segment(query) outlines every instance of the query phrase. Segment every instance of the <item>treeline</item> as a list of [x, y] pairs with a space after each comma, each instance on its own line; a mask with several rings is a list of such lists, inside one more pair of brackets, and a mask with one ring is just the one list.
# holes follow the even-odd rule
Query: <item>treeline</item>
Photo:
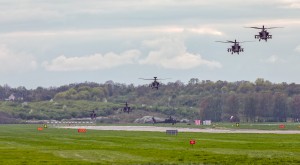
[[238, 120], [255, 122], [256, 121], [286, 121], [290, 119], [295, 121], [300, 118], [300, 85], [293, 83], [275, 83], [259, 78], [255, 82], [243, 81], [234, 82], [220, 81], [200, 80], [196, 78], [192, 78], [186, 85], [180, 81], [172, 82], [162, 85], [158, 90], [152, 89], [147, 85], [134, 86], [132, 83], [128, 85], [109, 81], [103, 84], [88, 82], [75, 84], [71, 84], [59, 87], [54, 87], [46, 88], [40, 87], [28, 90], [24, 87], [12, 88], [7, 85], [0, 86], [0, 100], [7, 100], [13, 93], [16, 101], [25, 102], [34, 102], [54, 100], [86, 100], [100, 102], [107, 102], [119, 104], [127, 102], [140, 108], [156, 109], [168, 115], [178, 115], [204, 119], [210, 119], [214, 121], [221, 121]]

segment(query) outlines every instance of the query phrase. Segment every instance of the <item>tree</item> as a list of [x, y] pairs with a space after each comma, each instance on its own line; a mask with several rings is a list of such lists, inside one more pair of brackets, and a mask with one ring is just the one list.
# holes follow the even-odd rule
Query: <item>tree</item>
[[107, 92], [108, 96], [113, 96], [114, 90], [114, 82], [111, 80], [107, 81], [105, 84], [105, 88]]
[[282, 93], [275, 93], [273, 97], [273, 113], [275, 114], [273, 114], [275, 121], [280, 122], [284, 122], [286, 121], [287, 113], [287, 103], [286, 96]]
[[188, 83], [189, 85], [193, 85], [198, 84], [199, 80], [198, 78], [191, 78]]
[[247, 123], [249, 121], [253, 122], [255, 121], [256, 111], [256, 107], [257, 103], [255, 99], [255, 97], [252, 93], [251, 95], [246, 95], [244, 99], [244, 113], [247, 119]]
[[254, 87], [252, 83], [248, 82], [244, 82], [240, 84], [237, 90], [239, 91], [237, 92], [244, 93], [253, 92], [254, 91]]
[[257, 108], [256, 115], [260, 118], [257, 120], [262, 121], [270, 121], [273, 116], [273, 99], [272, 101], [273, 94], [270, 92], [259, 92], [261, 93], [256, 93], [256, 96], [255, 96], [257, 100], [256, 107]]
[[211, 120], [215, 122], [221, 121], [222, 108], [221, 103], [221, 98], [217, 96], [218, 97], [209, 96], [207, 97], [201, 101], [200, 106], [200, 114], [201, 120], [207, 120], [207, 119]]
[[94, 98], [101, 100], [102, 99], [105, 97], [106, 97], [105, 90], [101, 87], [94, 87], [96, 88], [92, 88], [91, 91], [91, 97]]
[[300, 119], [300, 95], [297, 95], [292, 98], [291, 108], [292, 110], [291, 115], [295, 121], [299, 121]]
[[256, 92], [259, 92], [263, 90], [264, 88], [264, 79], [262, 79], [258, 78], [255, 82], [255, 88]]
[[239, 100], [237, 96], [235, 95], [237, 94], [230, 94], [226, 95], [223, 107], [222, 120], [227, 121], [231, 118], [229, 117], [232, 116], [238, 117], [239, 107]]

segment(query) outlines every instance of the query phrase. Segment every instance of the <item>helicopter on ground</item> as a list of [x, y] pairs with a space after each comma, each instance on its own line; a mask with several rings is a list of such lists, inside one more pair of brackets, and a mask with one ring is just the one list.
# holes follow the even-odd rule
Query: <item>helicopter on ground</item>
[[95, 110], [93, 110], [90, 115], [90, 116], [92, 120], [96, 119], [96, 115]]
[[129, 108], [127, 101], [125, 104], [125, 107], [123, 107], [123, 112], [127, 112], [129, 114], [132, 110], [130, 106]]
[[230, 52], [231, 52], [231, 54], [235, 53], [239, 54], [240, 52], [244, 52], [244, 50], [241, 46], [240, 43], [249, 42], [253, 42], [251, 41], [245, 41], [239, 42], [235, 40], [234, 41], [226, 40], [228, 41], [223, 42], [225, 41], [217, 41], [215, 42], [227, 43], [231, 43], [235, 44], [230, 47], [232, 48], [228, 48], [227, 51]]
[[158, 90], [159, 85], [160, 87], [160, 83], [156, 80], [165, 80], [170, 78], [162, 79], [157, 79], [157, 77], [154, 77], [154, 79], [148, 79], [140, 78], [138, 79], [149, 80], [155, 80], [148, 86], [152, 88], [152, 89], [155, 88]]
[[172, 125], [176, 124], [178, 121], [174, 118], [170, 116], [168, 117], [170, 118], [167, 118], [163, 121], [155, 121], [157, 120], [153, 117], [155, 116], [152, 117], [153, 124], [160, 123], [172, 123]]
[[268, 28], [264, 27], [264, 25], [261, 27], [246, 27], [246, 28], [261, 29], [261, 30], [258, 35], [255, 35], [255, 39], [259, 39], [259, 41], [264, 40], [267, 42], [268, 39], [272, 39], [272, 35], [270, 35], [268, 31], [265, 29], [271, 29], [280, 28], [284, 28], [282, 27], [270, 27]]

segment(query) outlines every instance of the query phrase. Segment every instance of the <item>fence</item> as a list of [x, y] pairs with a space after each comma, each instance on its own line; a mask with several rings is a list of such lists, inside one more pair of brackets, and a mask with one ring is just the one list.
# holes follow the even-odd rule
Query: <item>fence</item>
[[178, 130], [166, 130], [166, 134], [173, 135], [177, 135], [178, 134]]
[[53, 127], [60, 126], [92, 126], [96, 125], [96, 122], [94, 121], [61, 121], [63, 122], [59, 121], [61, 122], [57, 121], [49, 121], [51, 122], [47, 122], [47, 124], [51, 124]]

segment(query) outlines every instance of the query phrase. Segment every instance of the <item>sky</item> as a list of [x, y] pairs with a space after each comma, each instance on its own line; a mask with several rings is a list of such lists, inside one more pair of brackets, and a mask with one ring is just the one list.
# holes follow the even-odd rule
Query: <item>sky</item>
[[[138, 78], [172, 78], [162, 83], [173, 82], [179, 80], [186, 83], [192, 78], [196, 78], [200, 80], [227, 81], [231, 82], [244, 80], [254, 82], [258, 77], [276, 83], [286, 82], [291, 83], [300, 83], [299, 73], [300, 69], [300, 0], [253, 0], [249, 1], [231, 0], [93, 0], [20, 0], [0, 0], [0, 85], [7, 84], [12, 87], [24, 86], [29, 89], [40, 87], [56, 87], [72, 83], [90, 82], [103, 83], [109, 80], [120, 83], [138, 85], [150, 83]], [[239, 55], [228, 53], [226, 49], [232, 45], [215, 42], [215, 41], [235, 40], [240, 41], [255, 41], [241, 44], [245, 51]], [[284, 27], [268, 30], [274, 37], [267, 42], [255, 40], [254, 35], [258, 34], [259, 30], [244, 27], [255, 26], [262, 27]]]

